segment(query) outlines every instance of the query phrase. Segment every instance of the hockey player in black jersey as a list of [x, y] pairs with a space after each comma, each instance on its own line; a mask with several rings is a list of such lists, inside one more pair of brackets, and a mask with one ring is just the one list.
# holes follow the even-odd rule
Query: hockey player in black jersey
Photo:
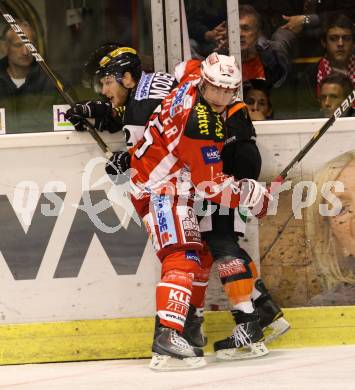
[[[81, 118], [95, 118], [95, 128], [102, 130], [107, 130], [112, 133], [123, 130], [126, 138], [127, 151], [118, 151], [114, 153], [106, 167], [107, 173], [112, 177], [127, 170], [129, 166], [130, 156], [129, 151], [138, 141], [142, 139], [145, 126], [150, 116], [155, 109], [177, 84], [174, 76], [164, 72], [146, 73], [142, 70], [141, 62], [136, 50], [130, 47], [118, 47], [103, 54], [95, 73], [95, 88], [106, 100], [89, 101], [77, 104], [66, 112], [66, 118], [71, 121], [77, 130], [84, 130]], [[112, 49], [112, 45], [107, 47]]]

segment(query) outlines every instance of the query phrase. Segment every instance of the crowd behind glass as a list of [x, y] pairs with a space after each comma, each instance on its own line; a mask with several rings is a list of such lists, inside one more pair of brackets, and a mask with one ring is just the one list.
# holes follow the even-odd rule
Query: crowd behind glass
[[[272, 0], [239, 0], [240, 37], [243, 81], [243, 94], [252, 120], [287, 119], [329, 117], [355, 86], [355, 59], [354, 32], [355, 10], [352, 0], [335, 1], [329, 0], [280, 1]], [[86, 1], [72, 22], [68, 17], [71, 1], [58, 2], [22, 0], [27, 7], [21, 8], [16, 6], [19, 1], [12, 0], [9, 11], [17, 18], [21, 27], [42, 53], [47, 62], [64, 84], [76, 101], [99, 97], [92, 88], [85, 64], [94, 50], [106, 43], [134, 46], [143, 60], [144, 69], [151, 71], [153, 67], [152, 28], [150, 18], [150, 1], [130, 2], [107, 0], [96, 2], [92, 0]], [[0, 107], [5, 109], [6, 133], [53, 131], [53, 104], [64, 104], [63, 100], [52, 83], [34, 61], [15, 33], [3, 22], [1, 28], [2, 37], [0, 55]], [[185, 0], [185, 5], [192, 57], [203, 59], [212, 51], [228, 54], [228, 35], [226, 2], [218, 0]], [[355, 110], [351, 110], [347, 116], [353, 116]]]

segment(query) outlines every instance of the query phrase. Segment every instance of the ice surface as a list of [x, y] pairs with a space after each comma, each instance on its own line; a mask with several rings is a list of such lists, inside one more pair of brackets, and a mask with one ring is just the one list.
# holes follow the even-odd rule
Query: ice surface
[[0, 389], [33, 390], [133, 390], [137, 389], [148, 390], [222, 389], [247, 390], [272, 390], [277, 389], [294, 390], [338, 390], [355, 390], [355, 346], [348, 346], [313, 348], [272, 350], [268, 356], [248, 361], [232, 362], [216, 362], [213, 356], [207, 356], [208, 366], [200, 370], [177, 372], [152, 372], [148, 367], [148, 360], [126, 360], [24, 365], [10, 366], [0, 366]]

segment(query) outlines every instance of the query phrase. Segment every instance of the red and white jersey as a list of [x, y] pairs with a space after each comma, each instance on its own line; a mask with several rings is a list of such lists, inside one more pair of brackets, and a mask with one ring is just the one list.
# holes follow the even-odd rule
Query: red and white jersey
[[202, 60], [196, 59], [191, 59], [180, 63], [175, 66], [174, 73], [175, 78], [179, 83], [183, 83], [187, 81], [189, 77], [194, 76], [200, 76], [201, 72], [201, 64]]
[[237, 185], [232, 176], [225, 175], [222, 171], [223, 165], [220, 155], [225, 139], [223, 116], [216, 112], [205, 102], [198, 89], [199, 77], [191, 75], [186, 83], [182, 84], [166, 97], [153, 114], [145, 131], [143, 141], [133, 154], [131, 162], [132, 173], [131, 182], [133, 195], [138, 198], [155, 193], [168, 193], [176, 195], [188, 194], [192, 189], [202, 197], [232, 208], [236, 207], [239, 202], [239, 195], [237, 189]]

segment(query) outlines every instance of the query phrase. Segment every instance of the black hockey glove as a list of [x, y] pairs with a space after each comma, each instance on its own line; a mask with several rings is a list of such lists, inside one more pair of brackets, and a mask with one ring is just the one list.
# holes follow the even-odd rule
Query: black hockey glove
[[130, 165], [131, 157], [129, 153], [125, 151], [116, 151], [118, 152], [114, 152], [112, 156], [106, 164], [105, 167], [106, 172], [110, 177], [113, 182], [115, 182], [118, 175], [123, 173], [127, 171], [130, 167]]
[[66, 112], [65, 118], [71, 122], [77, 131], [84, 131], [83, 118], [95, 118], [95, 128], [101, 129], [100, 124], [106, 120], [113, 115], [112, 105], [108, 102], [98, 101], [89, 101], [82, 103], [77, 103]]

